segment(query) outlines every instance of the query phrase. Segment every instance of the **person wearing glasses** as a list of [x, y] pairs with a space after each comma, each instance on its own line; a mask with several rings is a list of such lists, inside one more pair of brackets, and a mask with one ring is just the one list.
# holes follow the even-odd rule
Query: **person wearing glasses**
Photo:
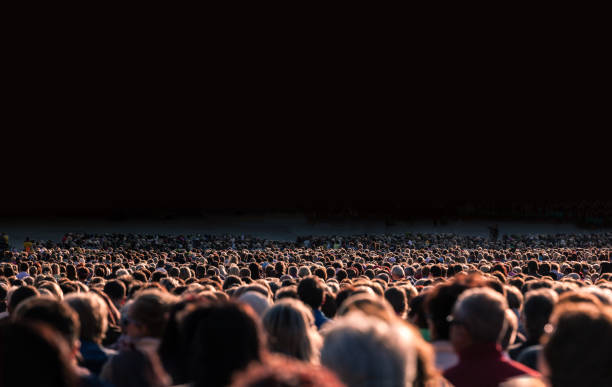
[[451, 342], [459, 358], [458, 364], [446, 370], [443, 375], [448, 380], [457, 387], [471, 386], [494, 387], [511, 378], [521, 376], [540, 377], [539, 373], [519, 363], [509, 359], [503, 355], [500, 343], [506, 331], [506, 315], [507, 303], [503, 295], [489, 288], [477, 288], [464, 291], [459, 297], [452, 313], [449, 317]]

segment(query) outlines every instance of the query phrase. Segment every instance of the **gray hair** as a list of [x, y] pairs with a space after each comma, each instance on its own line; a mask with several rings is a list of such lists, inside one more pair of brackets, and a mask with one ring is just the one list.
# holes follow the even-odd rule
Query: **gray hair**
[[473, 340], [481, 342], [501, 342], [501, 337], [505, 332], [505, 326], [507, 302], [503, 295], [489, 288], [477, 288], [467, 290], [460, 295], [455, 305], [453, 313], [454, 319], [464, 324], [471, 336]]
[[391, 274], [402, 278], [406, 278], [405, 273], [401, 266], [397, 265], [394, 265], [391, 270]]
[[417, 362], [416, 342], [411, 330], [400, 323], [387, 324], [381, 320], [366, 316], [358, 312], [354, 312], [329, 324], [323, 330], [325, 339], [321, 354], [321, 363], [333, 371], [348, 387], [393, 386], [411, 386], [416, 376]]
[[301, 266], [298, 271], [298, 276], [299, 278], [303, 278], [311, 275], [311, 273], [310, 269], [306, 266]]

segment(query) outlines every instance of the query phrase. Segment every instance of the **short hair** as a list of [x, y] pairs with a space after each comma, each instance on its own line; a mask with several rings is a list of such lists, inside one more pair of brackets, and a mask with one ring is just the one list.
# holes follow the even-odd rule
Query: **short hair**
[[417, 357], [415, 343], [412, 332], [409, 328], [398, 323], [388, 324], [376, 318], [366, 316], [360, 313], [351, 313], [350, 315], [340, 318], [323, 330], [324, 338], [324, 343], [321, 353], [321, 363], [332, 371], [349, 387], [364, 387], [385, 385], [392, 386], [401, 386], [410, 385], [415, 380], [417, 365]]
[[50, 296], [42, 296], [30, 298], [21, 303], [15, 311], [14, 320], [28, 322], [45, 323], [60, 333], [70, 347], [74, 346], [79, 337], [80, 331], [80, 324], [77, 313], [66, 304]]
[[477, 285], [478, 283], [469, 282], [467, 277], [458, 275], [448, 282], [442, 283], [435, 286], [431, 291], [427, 292], [422, 306], [427, 316], [433, 326], [433, 334], [435, 339], [444, 340], [448, 340], [450, 327], [447, 318], [452, 312], [454, 306], [459, 296], [465, 291], [471, 287]]
[[128, 309], [128, 316], [136, 322], [146, 327], [150, 336], [155, 337], [162, 337], [167, 320], [166, 314], [175, 300], [175, 296], [152, 289], [147, 289], [138, 293], [135, 299], [130, 305]]
[[552, 314], [555, 304], [558, 298], [557, 293], [550, 289], [540, 289], [536, 290], [532, 290], [526, 294], [526, 299], [524, 303], [523, 313], [525, 318], [526, 332], [529, 339], [538, 340], [544, 332], [544, 326], [548, 323], [550, 315]]
[[391, 270], [391, 274], [399, 277], [404, 278], [405, 276], [404, 271], [401, 266], [397, 265], [394, 265]]
[[385, 291], [384, 295], [385, 299], [389, 302], [398, 316], [402, 317], [405, 315], [407, 308], [407, 299], [406, 295], [404, 291], [396, 287], [390, 287]]
[[291, 286], [285, 286], [278, 289], [275, 295], [275, 300], [279, 300], [285, 298], [290, 298], [299, 299], [297, 292], [297, 286], [293, 285], [289, 285]]
[[463, 324], [469, 332], [472, 339], [477, 342], [499, 342], [504, 331], [505, 323], [505, 311], [507, 308], [507, 303], [505, 297], [491, 288], [476, 288], [467, 290], [460, 295], [454, 308], [453, 315], [454, 320]]
[[506, 297], [508, 304], [509, 309], [520, 309], [523, 303], [523, 296], [521, 292], [515, 287], [510, 285], [505, 285], [506, 293]]
[[112, 280], [107, 282], [104, 286], [104, 292], [113, 300], [118, 300], [123, 299], [126, 295], [126, 286], [122, 281], [118, 280]]
[[319, 277], [315, 276], [309, 276], [302, 279], [301, 280], [298, 285], [298, 293], [300, 300], [310, 307], [314, 309], [318, 309], [322, 305], [324, 296], [324, 288], [323, 281]]
[[301, 266], [298, 271], [298, 276], [299, 278], [303, 278], [311, 275], [311, 272], [309, 268], [305, 266]]
[[227, 290], [235, 285], [242, 285], [243, 283], [241, 279], [237, 276], [233, 275], [229, 275], [225, 280], [222, 287], [223, 290]]
[[36, 297], [40, 295], [39, 291], [35, 288], [29, 285], [24, 285], [12, 291], [9, 296], [8, 304], [8, 309], [9, 313], [13, 313], [19, 305], [21, 303], [25, 300], [32, 297]]
[[66, 297], [65, 302], [78, 313], [81, 328], [80, 335], [80, 340], [91, 341], [100, 344], [105, 335], [108, 325], [108, 319], [107, 321], [108, 311], [107, 306], [103, 299], [98, 295], [94, 293], [73, 293]]

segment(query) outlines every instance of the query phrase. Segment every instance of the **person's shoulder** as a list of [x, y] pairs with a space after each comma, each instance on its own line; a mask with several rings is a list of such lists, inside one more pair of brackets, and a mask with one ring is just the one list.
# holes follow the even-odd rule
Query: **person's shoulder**
[[508, 358], [503, 359], [511, 373], [515, 373], [515, 376], [522, 375], [527, 375], [536, 377], [541, 376], [539, 372], [528, 367], [518, 362]]

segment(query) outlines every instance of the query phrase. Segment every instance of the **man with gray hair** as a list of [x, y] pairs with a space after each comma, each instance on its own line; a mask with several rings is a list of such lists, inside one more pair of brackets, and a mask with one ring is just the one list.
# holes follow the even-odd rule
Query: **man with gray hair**
[[321, 353], [321, 363], [336, 374], [341, 381], [349, 387], [379, 387], [412, 386], [416, 376], [417, 364], [416, 342], [411, 330], [399, 323], [387, 324], [381, 320], [364, 315], [359, 312], [353, 312], [331, 323], [323, 330], [324, 344]]
[[500, 344], [506, 330], [506, 315], [507, 303], [505, 298], [499, 293], [489, 288], [475, 288], [463, 292], [455, 304], [452, 315], [449, 317], [451, 342], [459, 357], [459, 363], [444, 372], [444, 376], [457, 387], [470, 386], [493, 387], [515, 376], [527, 375], [536, 377], [540, 375], [535, 371], [502, 355]]
[[398, 265], [394, 265], [391, 270], [391, 276], [393, 280], [394, 281], [398, 281], [404, 279], [405, 277], [404, 269], [400, 266]]

